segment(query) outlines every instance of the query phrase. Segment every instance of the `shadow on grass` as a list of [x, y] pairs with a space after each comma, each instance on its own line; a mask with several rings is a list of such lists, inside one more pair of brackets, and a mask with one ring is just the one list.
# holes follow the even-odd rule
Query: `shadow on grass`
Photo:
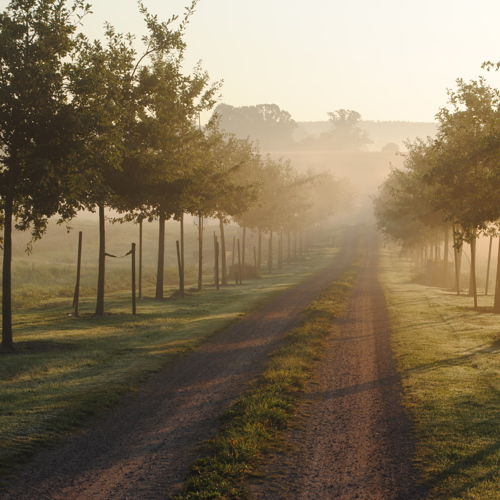
[[[500, 452], [500, 440], [474, 453], [467, 456], [461, 460], [457, 461], [437, 474], [428, 479], [424, 484], [428, 487], [437, 489], [439, 491], [445, 491], [448, 493], [447, 498], [462, 498], [462, 495], [474, 488], [487, 481], [493, 480], [498, 481], [498, 477], [500, 473], [500, 466], [498, 466], [498, 459], [493, 459], [496, 465], [492, 467], [487, 473], [473, 479], [465, 479], [469, 470], [480, 465], [484, 467], [487, 460], [494, 457]], [[451, 478], [464, 478], [464, 481], [455, 487], [445, 484]]]

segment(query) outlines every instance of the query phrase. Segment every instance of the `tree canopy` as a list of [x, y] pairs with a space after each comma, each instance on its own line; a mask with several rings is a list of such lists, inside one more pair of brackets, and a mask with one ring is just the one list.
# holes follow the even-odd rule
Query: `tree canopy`
[[234, 134], [238, 138], [245, 139], [249, 138], [254, 141], [257, 141], [263, 150], [283, 150], [293, 146], [293, 138], [292, 133], [297, 126], [290, 113], [281, 109], [277, 104], [261, 104], [253, 106], [246, 106], [236, 107], [226, 104], [219, 104], [215, 109], [214, 113], [220, 117], [220, 125], [222, 129]]

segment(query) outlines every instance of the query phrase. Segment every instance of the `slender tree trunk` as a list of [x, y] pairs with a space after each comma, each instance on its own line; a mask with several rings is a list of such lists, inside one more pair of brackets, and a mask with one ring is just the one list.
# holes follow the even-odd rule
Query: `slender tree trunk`
[[497, 259], [497, 270], [496, 274], [495, 293], [494, 301], [493, 312], [498, 313], [500, 313], [500, 241], [499, 243]]
[[449, 241], [449, 227], [450, 226], [446, 225], [444, 231], [444, 245], [443, 268], [442, 278], [443, 282], [443, 286], [446, 287], [448, 283], [448, 263]]
[[10, 188], [5, 200], [4, 217], [5, 217], [4, 224], [3, 261], [2, 292], [2, 339], [1, 352], [10, 352], [14, 349], [12, 323], [12, 234], [13, 200], [12, 191]]
[[98, 209], [99, 219], [99, 250], [98, 273], [97, 296], [97, 300], [95, 313], [98, 317], [104, 315], [104, 303], [105, 281], [105, 220], [104, 205], [99, 205]]
[[[242, 284], [242, 266], [240, 245], [240, 241], [238, 238], [237, 242], [238, 256], [238, 269], [239, 283]], [[238, 278], [237, 280], [237, 285], [238, 283]]]
[[290, 265], [291, 263], [291, 239], [290, 230], [288, 230], [287, 233], [287, 264]]
[[226, 286], [228, 281], [227, 276], [227, 261], [226, 254], [225, 233], [225, 229], [223, 219], [221, 215], [219, 218], [220, 231], [221, 247], [221, 275], [222, 285]]
[[185, 295], [185, 274], [184, 241], [184, 214], [182, 214], [180, 220], [180, 234], [181, 232], [180, 239], [181, 261], [181, 269], [180, 290], [180, 294], [183, 299]]
[[491, 260], [492, 248], [493, 236], [490, 236], [489, 247], [488, 255], [487, 268], [486, 276], [485, 289], [485, 294], [487, 297], [488, 293], [489, 280], [490, 268]]
[[260, 228], [258, 231], [258, 243], [257, 262], [257, 268], [259, 272], [261, 271], [262, 251], [262, 231]]
[[297, 261], [297, 233], [295, 230], [294, 235], [294, 263], [298, 262]]
[[273, 267], [273, 232], [271, 229], [270, 234], [269, 243], [268, 262], [269, 273], [272, 273]]
[[79, 233], [78, 245], [77, 262], [77, 272], [75, 289], [74, 298], [73, 304], [75, 312], [75, 317], [79, 317], [79, 298], [80, 292], [81, 270], [82, 250], [82, 246], [83, 234], [81, 230]]
[[242, 245], [241, 252], [242, 250], [241, 261], [242, 274], [241, 278], [243, 278], [243, 276], [246, 272], [246, 226], [242, 226]]
[[457, 249], [458, 243], [457, 239], [455, 236], [455, 229], [453, 232], [454, 247], [455, 265], [455, 284], [457, 295], [460, 295], [460, 280], [461, 268], [462, 246]]
[[471, 281], [472, 293], [474, 300], [474, 307], [476, 310], [478, 305], [477, 302], [477, 298], [476, 275], [476, 244], [478, 238], [474, 237], [470, 244], [471, 252]]
[[[237, 237], [233, 236], [233, 241], [232, 260], [232, 269], [235, 276], [236, 277], [237, 275], [237, 273], [235, 265], [236, 247], [236, 238]], [[237, 280], [236, 283], [237, 284], [238, 284]], [[236, 279], [238, 278], [234, 278]]]
[[136, 244], [132, 242], [131, 255], [132, 263], [131, 263], [132, 285], [132, 314], [136, 316]]
[[201, 291], [202, 287], [202, 283], [203, 261], [203, 217], [200, 215], [198, 219], [198, 248], [198, 254], [199, 252], [198, 259], [198, 291]]
[[[181, 254], [180, 245], [179, 240], [176, 240], [176, 245], [177, 259], [178, 265], [179, 279], [179, 283], [181, 283], [182, 279], [182, 273]], [[179, 288], [180, 290], [180, 285]]]
[[219, 290], [219, 242], [217, 241], [217, 237], [214, 231], [215, 246], [215, 250], [214, 248], [215, 254], [215, 281], [216, 289]]
[[165, 249], [165, 226], [166, 218], [165, 213], [162, 207], [160, 205], [159, 224], [158, 251], [157, 266], [156, 288], [155, 297], [156, 300], [162, 300], [164, 297], [164, 271]]

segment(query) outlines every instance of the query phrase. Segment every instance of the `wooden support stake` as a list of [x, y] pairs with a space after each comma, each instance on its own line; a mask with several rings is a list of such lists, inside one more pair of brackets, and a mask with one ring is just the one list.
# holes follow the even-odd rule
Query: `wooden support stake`
[[140, 219], [139, 226], [139, 261], [138, 284], [138, 296], [140, 300], [142, 297], [142, 277], [143, 243], [143, 221], [144, 220]]
[[[241, 258], [240, 245], [240, 241], [239, 238], [237, 242], [238, 252], [238, 269], [239, 279], [239, 283], [242, 284], [242, 273]], [[238, 279], [237, 282], [238, 284]]]
[[131, 254], [132, 260], [132, 264], [131, 268], [132, 272], [132, 314], [136, 316], [136, 244], [132, 242], [132, 249]]
[[182, 298], [183, 296], [182, 283], [182, 269], [181, 256], [180, 245], [179, 240], [176, 241], [177, 257], [178, 262], [179, 278], [179, 290], [181, 294]]
[[80, 231], [79, 234], [78, 250], [77, 261], [77, 273], [75, 289], [74, 295], [73, 306], [75, 310], [75, 316], [78, 317], [79, 315], [79, 293], [80, 287], [81, 267], [82, 245], [82, 231]]

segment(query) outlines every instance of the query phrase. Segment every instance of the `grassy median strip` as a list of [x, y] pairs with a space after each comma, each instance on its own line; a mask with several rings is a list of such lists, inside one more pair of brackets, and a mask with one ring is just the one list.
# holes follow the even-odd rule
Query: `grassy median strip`
[[452, 500], [498, 500], [500, 488], [500, 341], [499, 316], [487, 311], [492, 304], [492, 297], [480, 296], [480, 311], [473, 311], [472, 298], [465, 295], [459, 296], [447, 290], [419, 285], [410, 282], [409, 264], [399, 260], [394, 252], [384, 248], [381, 264], [381, 278], [385, 291], [394, 334], [393, 343], [402, 376], [405, 405], [415, 425], [415, 432], [418, 443], [416, 459], [431, 493], [429, 498]]
[[354, 285], [361, 264], [357, 261], [346, 268], [338, 279], [309, 306], [300, 325], [288, 333], [285, 339], [285, 345], [272, 356], [267, 368], [255, 385], [235, 402], [223, 417], [221, 429], [216, 437], [203, 445], [203, 456], [195, 462], [183, 493], [177, 499], [239, 499], [248, 498], [244, 482], [256, 469], [265, 455], [281, 444], [279, 430], [286, 427], [293, 415], [294, 406], [299, 392], [304, 390], [306, 382], [310, 377], [312, 368], [321, 355], [325, 339], [332, 334], [332, 322], [342, 314], [350, 291]]

